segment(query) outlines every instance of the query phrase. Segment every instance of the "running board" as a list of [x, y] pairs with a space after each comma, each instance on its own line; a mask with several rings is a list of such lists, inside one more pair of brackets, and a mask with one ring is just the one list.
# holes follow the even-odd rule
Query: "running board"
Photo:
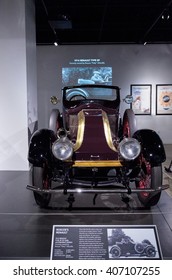
[[26, 188], [32, 191], [40, 193], [46, 193], [50, 194], [63, 193], [67, 194], [74, 193], [92, 193], [96, 194], [103, 193], [138, 193], [145, 192], [152, 193], [161, 191], [165, 190], [169, 188], [169, 185], [163, 185], [155, 189], [129, 189], [122, 187], [118, 186], [117, 188], [107, 188], [103, 189], [99, 188], [70, 188], [66, 189], [61, 187], [54, 189], [43, 189], [35, 187], [36, 186], [27, 185], [27, 187]]

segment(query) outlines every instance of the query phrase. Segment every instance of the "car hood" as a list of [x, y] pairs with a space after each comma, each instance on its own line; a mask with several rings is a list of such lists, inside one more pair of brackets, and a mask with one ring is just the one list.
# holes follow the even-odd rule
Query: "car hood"
[[74, 148], [76, 159], [77, 160], [118, 160], [118, 155], [117, 148], [114, 144], [115, 142], [115, 138], [112, 133], [110, 125], [108, 116], [107, 116], [106, 112], [100, 109], [82, 109], [75, 118], [71, 116], [71, 124], [70, 126], [71, 130], [70, 132], [72, 140], [75, 141]]

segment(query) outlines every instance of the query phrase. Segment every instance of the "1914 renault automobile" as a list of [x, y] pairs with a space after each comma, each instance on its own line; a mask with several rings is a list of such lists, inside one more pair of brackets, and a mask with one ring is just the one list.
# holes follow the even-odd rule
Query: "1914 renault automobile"
[[[63, 108], [61, 114], [58, 109], [53, 109], [50, 116], [49, 124], [49, 128], [37, 130], [33, 135], [30, 142], [28, 157], [29, 162], [32, 164], [32, 185], [28, 185], [27, 188], [33, 191], [34, 197], [37, 204], [41, 207], [47, 207], [53, 194], [59, 193], [69, 194], [69, 202], [72, 204], [74, 193], [94, 193], [94, 200], [98, 194], [105, 193], [109, 193], [113, 194], [118, 193], [122, 195], [136, 193], [141, 203], [146, 207], [150, 207], [157, 204], [160, 198], [161, 191], [168, 187], [162, 185], [162, 164], [166, 158], [162, 141], [156, 132], [152, 130], [146, 129], [137, 130], [135, 116], [132, 109], [126, 109], [122, 119], [119, 112], [120, 102], [120, 90], [118, 86], [101, 85], [86, 85], [68, 86], [63, 88]], [[56, 99], [52, 97], [52, 102], [55, 103]]]
[[150, 241], [145, 239], [140, 243], [135, 243], [133, 240], [129, 239], [127, 240], [123, 240], [119, 242], [115, 242], [117, 243], [110, 249], [110, 253], [112, 256], [112, 258], [120, 258], [120, 256], [130, 256], [134, 255], [140, 257], [145, 256], [149, 258], [154, 258], [156, 254], [156, 252], [155, 248], [151, 243]]
[[112, 230], [112, 236], [111, 234], [108, 238], [109, 252], [111, 254], [111, 258], [119, 258], [122, 256], [128, 257], [133, 256], [141, 257], [154, 258], [156, 254], [156, 250], [157, 251], [155, 247], [148, 239], [144, 239], [143, 241], [139, 242], [135, 242], [131, 237], [127, 235], [120, 229], [115, 229], [117, 230]]

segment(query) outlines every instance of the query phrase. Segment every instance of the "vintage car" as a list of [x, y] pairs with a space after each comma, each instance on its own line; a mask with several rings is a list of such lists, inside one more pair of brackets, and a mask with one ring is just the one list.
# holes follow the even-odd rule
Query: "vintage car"
[[123, 230], [119, 228], [120, 229], [113, 229], [111, 234], [108, 238], [109, 252], [111, 258], [119, 258], [123, 256], [128, 257], [135, 256], [139, 257], [154, 258], [156, 254], [156, 250], [154, 245], [147, 239], [145, 239], [141, 242], [136, 242], [129, 236], [125, 234]]
[[124, 257], [131, 256], [138, 256], [140, 257], [145, 256], [148, 258], [154, 258], [156, 254], [156, 250], [149, 240], [146, 240], [146, 239], [139, 243], [135, 243], [132, 239], [128, 238], [129, 239], [123, 239], [123, 240], [119, 242], [115, 242], [117, 243], [111, 247], [109, 252], [112, 256], [112, 258], [119, 258], [122, 256], [126, 256]]
[[[53, 194], [58, 193], [69, 194], [69, 203], [73, 202], [75, 193], [94, 193], [94, 199], [98, 194], [105, 193], [127, 195], [137, 193], [139, 199], [145, 207], [150, 207], [157, 204], [160, 198], [161, 191], [167, 187], [162, 185], [162, 164], [166, 158], [164, 147], [160, 138], [155, 131], [148, 129], [142, 129], [138, 130], [136, 126], [136, 119], [132, 109], [126, 109], [122, 118], [120, 115], [120, 90], [117, 86], [89, 84], [89, 85], [68, 86], [63, 88], [62, 93], [62, 113], [56, 108], [51, 111], [49, 122], [49, 128], [37, 130], [32, 136], [29, 147], [28, 159], [32, 166], [32, 185], [28, 185], [27, 188], [33, 191], [34, 197], [37, 204], [41, 207], [47, 207]], [[51, 100], [54, 105], [58, 99], [53, 96]]]

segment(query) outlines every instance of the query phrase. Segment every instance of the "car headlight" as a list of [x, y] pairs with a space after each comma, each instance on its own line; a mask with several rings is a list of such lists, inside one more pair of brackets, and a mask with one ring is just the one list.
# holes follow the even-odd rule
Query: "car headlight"
[[132, 138], [124, 138], [119, 144], [119, 151], [122, 157], [126, 160], [135, 160], [133, 159], [137, 158], [141, 151], [141, 148], [140, 144], [136, 139]]
[[52, 152], [55, 157], [60, 160], [66, 160], [72, 157], [73, 151], [73, 145], [70, 140], [66, 137], [60, 137], [60, 138], [56, 140], [53, 144], [52, 148]]

